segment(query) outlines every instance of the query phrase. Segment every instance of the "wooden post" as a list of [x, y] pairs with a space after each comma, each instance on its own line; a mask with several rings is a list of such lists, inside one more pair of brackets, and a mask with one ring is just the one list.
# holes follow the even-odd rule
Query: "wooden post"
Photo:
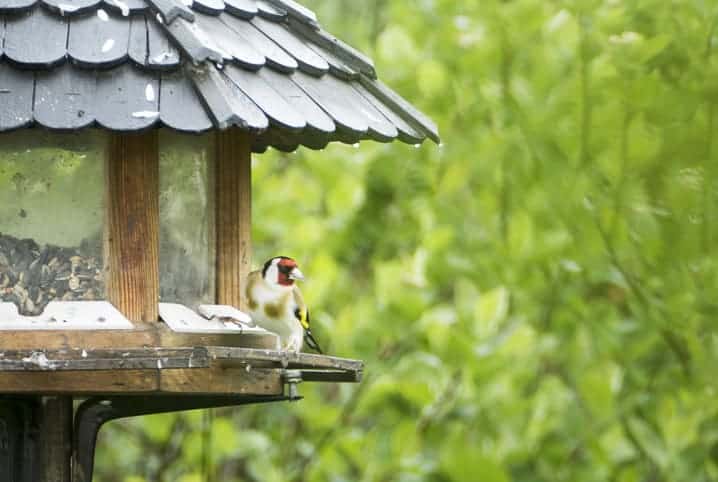
[[159, 280], [159, 187], [158, 134], [156, 130], [141, 133], [123, 134], [115, 133], [111, 134], [108, 148], [106, 174], [107, 194], [106, 198], [107, 210], [105, 246], [107, 297], [130, 321], [158, 321]]
[[37, 417], [39, 428], [39, 441], [37, 453], [39, 457], [41, 470], [40, 481], [45, 482], [71, 482], [71, 464], [73, 408], [72, 396], [49, 396], [40, 398]]
[[217, 302], [245, 309], [245, 298], [242, 288], [245, 280], [251, 268], [251, 136], [247, 133], [234, 128], [216, 133], [216, 216], [217, 264], [216, 268], [217, 284]]

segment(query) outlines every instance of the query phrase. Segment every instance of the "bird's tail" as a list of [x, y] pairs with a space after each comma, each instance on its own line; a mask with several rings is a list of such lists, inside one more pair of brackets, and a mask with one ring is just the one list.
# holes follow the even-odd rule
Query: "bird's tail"
[[310, 348], [314, 350], [320, 354], [323, 354], [323, 352], [319, 346], [319, 345], [313, 336], [310, 329], [306, 329], [304, 333], [304, 339], [306, 343]]

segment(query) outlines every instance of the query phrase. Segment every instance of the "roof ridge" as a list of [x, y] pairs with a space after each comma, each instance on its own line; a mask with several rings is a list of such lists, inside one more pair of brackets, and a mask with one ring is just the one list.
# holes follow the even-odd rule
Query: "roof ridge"
[[176, 18], [182, 18], [190, 22], [193, 22], [195, 18], [194, 14], [188, 6], [179, 0], [145, 0], [151, 7], [153, 9], [162, 15], [165, 24], [169, 25], [173, 23]]

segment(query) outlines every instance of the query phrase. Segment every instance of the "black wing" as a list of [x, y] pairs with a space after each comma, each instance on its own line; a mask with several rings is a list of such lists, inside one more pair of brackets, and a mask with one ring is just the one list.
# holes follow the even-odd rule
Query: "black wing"
[[294, 313], [296, 318], [298, 319], [304, 328], [304, 340], [307, 345], [312, 349], [320, 354], [324, 354], [318, 343], [315, 339], [310, 329], [310, 322], [309, 313], [307, 309], [303, 310], [296, 308]]

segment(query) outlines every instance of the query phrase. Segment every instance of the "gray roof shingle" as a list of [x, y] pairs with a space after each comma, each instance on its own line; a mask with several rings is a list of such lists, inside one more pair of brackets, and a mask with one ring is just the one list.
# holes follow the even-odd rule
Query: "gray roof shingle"
[[372, 60], [322, 30], [314, 12], [291, 0], [0, 0], [0, 132], [37, 125], [52, 129], [69, 130], [95, 126], [118, 131], [134, 131], [163, 125], [179, 131], [198, 132], [237, 126], [257, 134], [256, 150], [272, 146], [289, 151], [301, 144], [318, 149], [332, 141], [355, 142], [366, 138], [386, 142], [396, 139], [414, 144], [428, 138], [439, 141], [436, 125], [377, 79]]

